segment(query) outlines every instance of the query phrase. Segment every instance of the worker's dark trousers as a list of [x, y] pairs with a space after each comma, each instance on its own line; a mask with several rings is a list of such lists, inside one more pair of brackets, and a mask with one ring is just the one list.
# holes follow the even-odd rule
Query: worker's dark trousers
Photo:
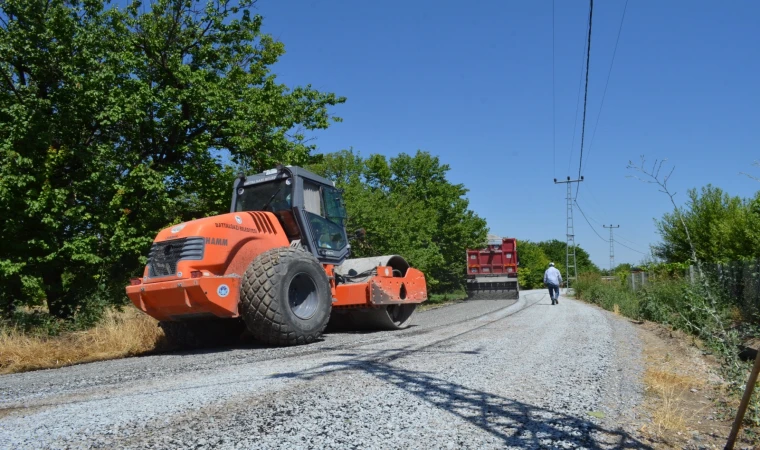
[[554, 300], [558, 299], [559, 295], [559, 286], [557, 285], [552, 284], [548, 283], [547, 285], [548, 287], [551, 299]]

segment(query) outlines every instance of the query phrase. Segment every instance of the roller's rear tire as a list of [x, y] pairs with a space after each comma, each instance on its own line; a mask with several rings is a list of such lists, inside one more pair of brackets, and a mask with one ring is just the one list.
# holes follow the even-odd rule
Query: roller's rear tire
[[164, 333], [167, 345], [173, 349], [190, 349], [207, 348], [235, 344], [246, 327], [240, 319], [209, 319], [207, 320], [177, 321], [165, 321], [158, 323]]
[[241, 314], [249, 331], [258, 340], [275, 346], [288, 346], [312, 343], [321, 336], [329, 320], [332, 307], [332, 298], [329, 281], [323, 267], [313, 255], [304, 251], [286, 247], [270, 249], [258, 256], [247, 269], [243, 277], [240, 302]]

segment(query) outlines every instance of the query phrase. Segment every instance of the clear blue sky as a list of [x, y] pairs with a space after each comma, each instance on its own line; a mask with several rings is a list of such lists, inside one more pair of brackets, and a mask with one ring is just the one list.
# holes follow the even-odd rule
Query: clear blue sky
[[[552, 1], [465, 1], [292, 1], [260, 0], [256, 8], [264, 17], [264, 30], [284, 42], [287, 53], [274, 68], [281, 82], [291, 85], [312, 84], [315, 88], [347, 96], [347, 103], [333, 110], [345, 120], [316, 135], [320, 151], [329, 152], [351, 147], [365, 155], [379, 153], [390, 156], [423, 148], [451, 166], [450, 180], [466, 184], [471, 208], [487, 220], [492, 233], [532, 240], [565, 239], [565, 186], [553, 184], [552, 178], [577, 177], [580, 129], [576, 133], [574, 149], [570, 158], [588, 14], [588, 1], [556, 1], [555, 19], [556, 133], [556, 162], [553, 151], [552, 86]], [[658, 237], [653, 221], [671, 208], [666, 197], [653, 187], [628, 178], [627, 162], [644, 153], [648, 159], [668, 158], [676, 167], [671, 183], [679, 201], [684, 201], [686, 189], [712, 183], [735, 195], [751, 196], [760, 184], [738, 174], [742, 171], [760, 172], [751, 162], [760, 158], [760, 25], [760, 3], [748, 0], [727, 2], [634, 0], [629, 3], [602, 112], [590, 150], [587, 145], [593, 136], [625, 0], [596, 1], [594, 10], [584, 171], [578, 202], [592, 220], [620, 225], [620, 241], [644, 252]], [[595, 263], [607, 268], [609, 245], [599, 239], [575, 209], [576, 242], [589, 251]], [[616, 262], [638, 262], [642, 255], [616, 245]], [[610, 232], [591, 222], [606, 239]]]

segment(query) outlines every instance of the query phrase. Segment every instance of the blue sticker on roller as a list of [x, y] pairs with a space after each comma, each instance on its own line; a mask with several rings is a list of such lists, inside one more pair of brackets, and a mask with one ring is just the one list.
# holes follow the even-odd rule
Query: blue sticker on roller
[[228, 295], [230, 291], [229, 287], [225, 284], [221, 284], [217, 289], [217, 293], [219, 297], [225, 297]]

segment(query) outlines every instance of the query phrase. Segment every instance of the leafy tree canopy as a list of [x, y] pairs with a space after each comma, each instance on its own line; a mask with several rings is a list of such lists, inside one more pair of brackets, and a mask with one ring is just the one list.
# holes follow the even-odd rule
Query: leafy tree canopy
[[[732, 196], [721, 189], [708, 184], [700, 190], [692, 189], [688, 191], [688, 202], [679, 211], [688, 228], [699, 259], [705, 262], [725, 262], [760, 257], [760, 191], [751, 199], [743, 199], [737, 196]], [[683, 262], [691, 260], [691, 251], [685, 231], [676, 211], [664, 215], [662, 219], [655, 221], [662, 239], [661, 243], [653, 246], [653, 254], [667, 262]]]
[[[544, 252], [549, 259], [554, 262], [557, 267], [565, 267], [566, 259], [566, 250], [567, 246], [566, 242], [555, 239], [536, 243]], [[590, 259], [590, 254], [581, 247], [576, 245], [575, 250], [577, 269], [578, 273], [593, 272], [599, 272], [600, 270]]]
[[349, 217], [348, 228], [365, 228], [366, 240], [352, 242], [352, 253], [354, 257], [394, 254], [402, 255], [412, 264], [424, 272], [432, 292], [442, 292], [461, 287], [466, 273], [466, 248], [478, 248], [485, 242], [487, 230], [485, 221], [470, 210], [464, 185], [450, 183], [445, 176], [451, 168], [427, 152], [417, 151], [414, 156], [403, 153], [389, 159], [384, 156], [375, 154], [365, 158], [352, 150], [345, 150], [335, 153], [324, 155], [319, 163], [313, 164], [310, 169], [334, 181], [343, 191]]
[[252, 0], [226, 1], [156, 0], [147, 8], [136, 0], [124, 9], [109, 8], [104, 0], [6, 0], [0, 3], [0, 214], [3, 218], [0, 226], [0, 307], [7, 312], [19, 304], [37, 304], [46, 301], [51, 313], [60, 317], [71, 316], [94, 287], [122, 300], [124, 281], [139, 272], [156, 231], [170, 224], [224, 211], [227, 207], [234, 163], [255, 171], [279, 163], [305, 164], [314, 147], [305, 143], [304, 131], [326, 128], [337, 119], [328, 110], [346, 99], [305, 86], [291, 89], [277, 81], [270, 67], [284, 54], [284, 45], [261, 31], [262, 17], [251, 13]]
[[[521, 289], [535, 289], [543, 287], [543, 276], [551, 261], [540, 246], [534, 242], [518, 240], [518, 252], [520, 263], [518, 270], [518, 282]], [[564, 275], [564, 270], [558, 266], [558, 267]]]
[[[521, 287], [527, 289], [543, 288], [543, 276], [548, 267], [550, 262], [554, 262], [556, 268], [561, 272], [564, 282], [566, 277], [566, 243], [555, 239], [551, 240], [538, 242], [518, 240], [518, 252], [520, 260], [520, 266], [518, 272], [518, 279]], [[589, 254], [582, 248], [577, 245], [575, 249], [578, 274], [589, 272], [600, 273], [600, 269], [590, 261]]]

